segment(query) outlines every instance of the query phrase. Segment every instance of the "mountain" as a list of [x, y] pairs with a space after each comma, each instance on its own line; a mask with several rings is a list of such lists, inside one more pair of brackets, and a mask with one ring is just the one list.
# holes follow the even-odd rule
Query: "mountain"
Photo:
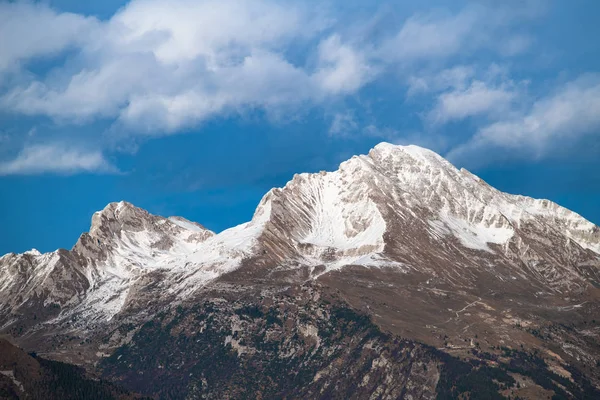
[[217, 234], [181, 217], [157, 217], [126, 202], [112, 203], [93, 216], [89, 233], [84, 233], [72, 249], [43, 254], [34, 251], [0, 257], [0, 331], [12, 335], [21, 346], [53, 359], [80, 365], [137, 392], [169, 398], [282, 398], [439, 398], [463, 396], [490, 398], [507, 396], [580, 398], [600, 396], [600, 228], [575, 213], [549, 201], [500, 192], [466, 170], [456, 168], [436, 153], [416, 146], [396, 146], [382, 142], [368, 153], [343, 162], [337, 171], [295, 175], [284, 187], [270, 190], [260, 202], [251, 221]]

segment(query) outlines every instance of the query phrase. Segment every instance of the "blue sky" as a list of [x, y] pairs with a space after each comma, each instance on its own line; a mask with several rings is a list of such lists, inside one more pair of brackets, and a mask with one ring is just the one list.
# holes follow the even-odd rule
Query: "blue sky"
[[583, 0], [575, 2], [565, 0], [342, 2], [244, 0], [16, 1], [0, 1], [0, 253], [71, 248], [80, 233], [88, 229], [92, 213], [112, 201], [126, 200], [159, 215], [180, 215], [218, 231], [249, 220], [261, 196], [273, 186], [283, 186], [295, 173], [331, 170], [354, 154], [363, 154], [380, 141], [420, 145], [435, 150], [460, 167], [466, 167], [501, 190], [553, 200], [600, 224], [600, 55], [599, 2]]

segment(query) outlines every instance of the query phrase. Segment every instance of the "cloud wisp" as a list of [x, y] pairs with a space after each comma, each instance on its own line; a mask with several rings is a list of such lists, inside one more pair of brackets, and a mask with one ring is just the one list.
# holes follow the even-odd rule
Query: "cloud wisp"
[[429, 90], [435, 93], [435, 101], [432, 109], [427, 115], [428, 122], [437, 125], [474, 117], [501, 118], [506, 117], [521, 102], [526, 98], [527, 82], [515, 82], [509, 78], [504, 70], [496, 65], [492, 65], [487, 70], [478, 73], [475, 68], [461, 66], [442, 71], [437, 75], [426, 80], [415, 81], [422, 86], [410, 87], [409, 91], [425, 91]]
[[29, 175], [49, 173], [63, 174], [67, 175], [71, 174], [84, 172], [91, 173], [119, 173], [118, 169], [109, 163], [100, 151], [87, 151], [79, 149], [66, 147], [59, 144], [48, 144], [44, 145], [35, 145], [25, 147], [14, 159], [0, 163], [0, 176], [15, 175]]
[[538, 159], [569, 143], [573, 144], [587, 135], [600, 135], [600, 75], [587, 75], [569, 82], [552, 93], [536, 100], [527, 111], [512, 117], [498, 120], [483, 127], [467, 142], [453, 149], [448, 155], [451, 160], [481, 162], [480, 155], [487, 154], [498, 150], [510, 153], [514, 156]]

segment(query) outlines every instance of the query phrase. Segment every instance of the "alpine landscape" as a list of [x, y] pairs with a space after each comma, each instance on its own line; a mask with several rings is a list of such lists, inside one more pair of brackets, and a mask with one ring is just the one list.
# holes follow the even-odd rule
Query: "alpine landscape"
[[127, 202], [110, 203], [92, 216], [90, 231], [81, 235], [71, 250], [60, 249], [44, 255], [35, 250], [0, 257], [1, 332], [12, 341], [1, 344], [18, 354], [4, 361], [0, 393], [8, 398], [29, 398], [27, 366], [59, 362], [78, 366], [82, 378], [104, 385], [106, 398], [133, 396], [160, 398], [361, 398], [384, 399], [407, 398], [573, 398], [592, 399], [600, 397], [600, 228], [554, 202], [500, 192], [463, 168], [459, 170], [435, 152], [419, 147], [380, 143], [367, 154], [344, 161], [336, 171], [296, 175], [283, 187], [266, 192], [250, 221], [217, 234], [181, 217], [157, 217]]
[[599, 0], [0, 0], [0, 400], [600, 400], [600, 23]]

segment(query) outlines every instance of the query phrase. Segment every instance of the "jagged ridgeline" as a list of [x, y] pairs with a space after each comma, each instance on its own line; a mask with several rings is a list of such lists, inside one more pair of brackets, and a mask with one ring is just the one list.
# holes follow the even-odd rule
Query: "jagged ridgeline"
[[343, 162], [337, 171], [296, 175], [285, 187], [270, 190], [260, 202], [251, 221], [217, 234], [183, 218], [155, 216], [126, 202], [113, 203], [93, 215], [90, 231], [82, 235], [72, 249], [43, 254], [34, 251], [0, 257], [0, 329], [27, 351], [35, 351], [44, 359], [79, 365], [86, 372], [133, 393], [164, 398], [542, 398], [599, 398], [600, 376], [600, 228], [553, 202], [500, 192], [466, 170], [458, 170], [439, 155], [415, 146], [398, 146], [382, 143], [368, 153]]

